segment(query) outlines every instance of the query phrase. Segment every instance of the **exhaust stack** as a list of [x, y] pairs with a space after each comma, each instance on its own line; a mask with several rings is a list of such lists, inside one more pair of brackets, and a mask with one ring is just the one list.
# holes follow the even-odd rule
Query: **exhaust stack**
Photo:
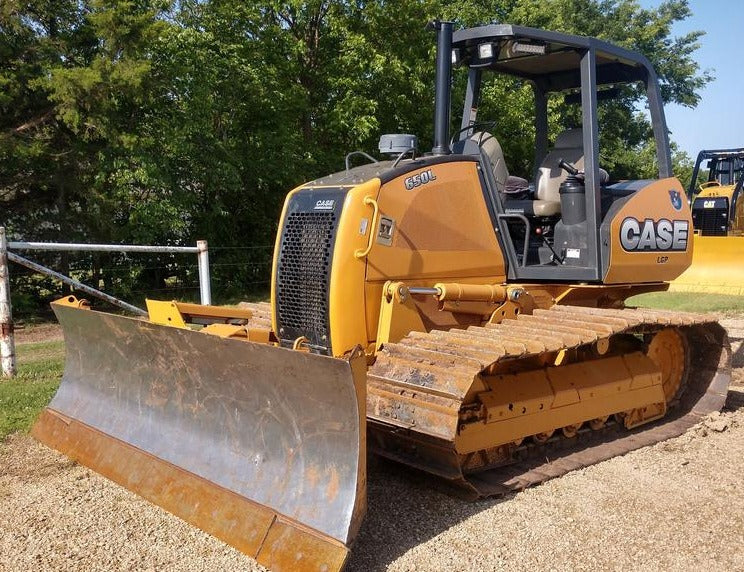
[[431, 152], [435, 155], [446, 155], [451, 153], [449, 145], [449, 128], [451, 108], [452, 46], [453, 22], [433, 21], [429, 26], [438, 32], [437, 44], [435, 98], [434, 139], [434, 146]]

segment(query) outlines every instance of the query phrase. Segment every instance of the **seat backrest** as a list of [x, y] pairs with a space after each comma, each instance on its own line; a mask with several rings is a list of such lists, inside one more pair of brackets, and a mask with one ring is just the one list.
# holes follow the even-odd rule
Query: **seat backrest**
[[560, 201], [559, 189], [562, 182], [568, 175], [558, 164], [561, 158], [572, 164], [579, 170], [584, 170], [583, 133], [581, 128], [575, 128], [564, 131], [557, 136], [553, 150], [546, 155], [538, 171], [536, 189], [537, 199], [551, 201]]
[[478, 144], [489, 158], [491, 165], [498, 192], [503, 192], [509, 175], [501, 146], [497, 139], [491, 134], [487, 132], [477, 132], [470, 139]]

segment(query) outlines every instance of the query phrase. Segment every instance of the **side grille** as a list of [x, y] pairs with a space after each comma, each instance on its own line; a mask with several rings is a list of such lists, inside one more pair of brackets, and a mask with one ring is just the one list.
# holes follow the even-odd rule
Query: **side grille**
[[327, 350], [330, 346], [328, 318], [328, 299], [330, 270], [337, 216], [334, 211], [318, 212], [289, 212], [284, 224], [279, 256], [276, 283], [279, 336], [282, 340], [293, 340], [301, 336], [306, 337], [314, 349]]
[[703, 236], [726, 236], [729, 222], [728, 215], [728, 199], [724, 197], [717, 197], [713, 199], [695, 199], [692, 211], [694, 228]]

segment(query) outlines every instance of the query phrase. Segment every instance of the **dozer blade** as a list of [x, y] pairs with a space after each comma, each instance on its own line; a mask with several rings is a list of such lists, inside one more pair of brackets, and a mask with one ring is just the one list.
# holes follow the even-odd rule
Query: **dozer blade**
[[678, 278], [671, 283], [669, 291], [698, 292], [706, 292], [730, 295], [744, 295], [744, 237], [732, 236], [720, 237], [694, 235], [693, 259], [691, 266]]
[[256, 343], [221, 338], [194, 331], [161, 326], [139, 320], [55, 304], [53, 308], [63, 328], [66, 345], [66, 365], [60, 389], [33, 429], [34, 437], [242, 551], [272, 570], [341, 570], [366, 509], [365, 424], [365, 361], [358, 351], [348, 361]]

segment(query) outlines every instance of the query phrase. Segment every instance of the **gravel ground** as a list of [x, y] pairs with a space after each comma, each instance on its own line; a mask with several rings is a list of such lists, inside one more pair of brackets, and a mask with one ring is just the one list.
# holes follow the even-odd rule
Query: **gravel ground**
[[[372, 462], [369, 479], [369, 512], [347, 567], [350, 571], [527, 570], [744, 570], [744, 369], [737, 369], [724, 413], [715, 414], [682, 436], [573, 473], [518, 494], [472, 503], [441, 493], [433, 480], [388, 462]], [[213, 571], [263, 570], [254, 561], [85, 468], [75, 464], [24, 435], [14, 436], [0, 446], [0, 570], [128, 571], [132, 570]], [[744, 336], [744, 319], [728, 320], [726, 324], [736, 338]], [[740, 348], [736, 347], [736, 366], [744, 366]]]

